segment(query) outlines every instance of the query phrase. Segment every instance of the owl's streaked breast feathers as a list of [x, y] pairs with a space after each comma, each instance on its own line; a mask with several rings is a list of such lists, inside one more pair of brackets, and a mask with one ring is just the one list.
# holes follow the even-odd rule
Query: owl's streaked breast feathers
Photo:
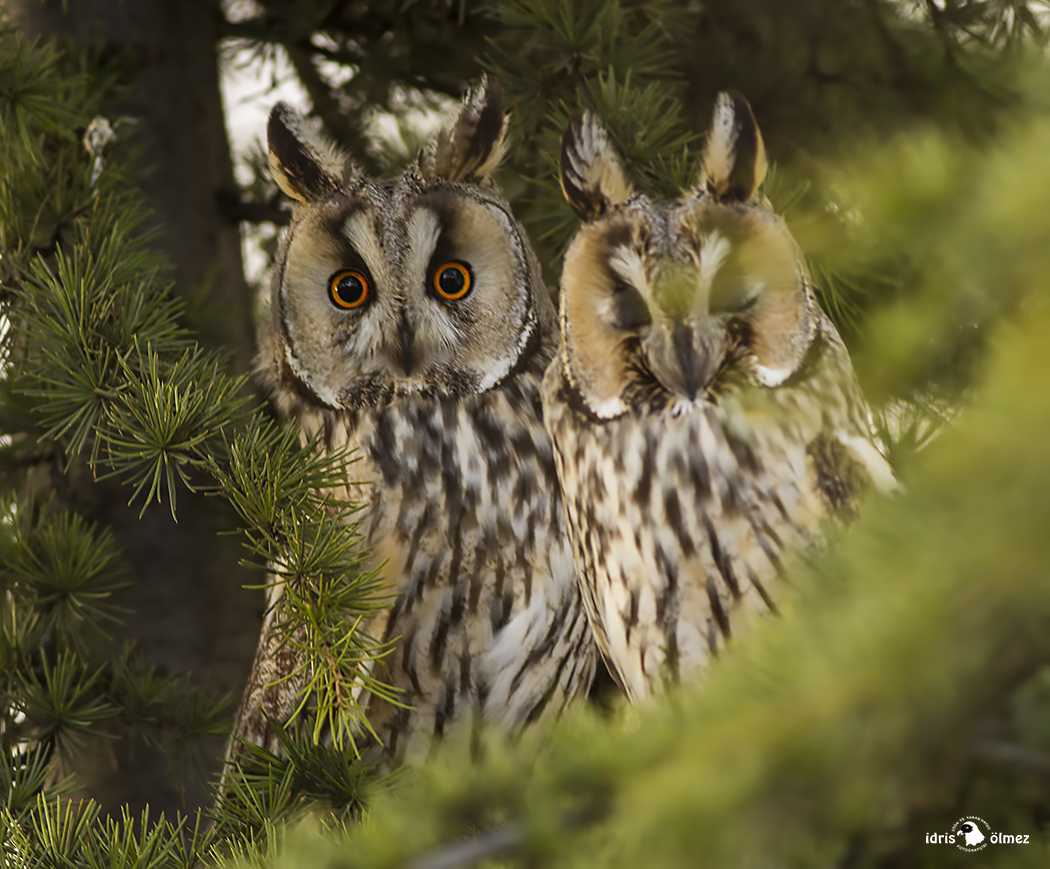
[[[278, 407], [308, 439], [317, 433], [326, 448], [350, 447], [360, 459], [347, 467], [352, 489], [340, 495], [366, 505], [356, 515], [374, 564], [397, 595], [395, 603], [364, 627], [395, 648], [376, 665], [375, 675], [400, 690], [400, 706], [365, 696], [368, 718], [389, 757], [416, 754], [452, 726], [480, 717], [511, 730], [560, 708], [589, 686], [594, 668], [593, 642], [581, 605], [551, 447], [540, 416], [539, 385], [556, 346], [556, 316], [528, 241], [492, 175], [505, 149], [506, 122], [498, 88], [486, 81], [464, 98], [457, 115], [399, 178], [371, 179], [285, 104], [275, 106], [268, 127], [271, 168], [278, 183], [297, 203], [275, 263], [270, 309], [261, 333], [260, 371]], [[234, 733], [275, 748], [263, 711], [280, 722], [292, 711], [298, 685], [278, 681], [300, 662], [292, 654], [277, 658], [273, 619], [268, 619]]]
[[801, 252], [784, 224], [758, 192], [767, 168], [763, 141], [747, 101], [736, 93], [719, 94], [698, 183], [674, 201], [655, 201], [633, 191], [620, 156], [599, 121], [587, 113], [572, 121], [562, 140], [561, 188], [583, 222], [564, 259], [561, 292], [561, 348], [544, 381], [544, 418], [551, 434], [588, 612], [603, 652], [628, 694], [642, 697], [663, 680], [705, 665], [745, 622], [745, 613], [775, 610], [782, 552], [818, 545], [825, 518], [852, 514], [868, 481], [892, 487], [893, 475], [874, 442], [868, 409], [857, 385], [847, 353], [832, 323], [819, 308]]

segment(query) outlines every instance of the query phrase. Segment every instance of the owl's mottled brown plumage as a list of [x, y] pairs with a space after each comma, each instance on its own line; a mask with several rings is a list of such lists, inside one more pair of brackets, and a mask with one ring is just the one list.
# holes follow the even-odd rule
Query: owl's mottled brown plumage
[[782, 221], [757, 192], [766, 168], [763, 142], [746, 100], [728, 92], [719, 96], [700, 184], [674, 201], [656, 201], [634, 193], [618, 154], [598, 120], [586, 114], [572, 123], [564, 136], [561, 157], [561, 186], [584, 223], [564, 259], [561, 295], [561, 348], [543, 383], [545, 419], [552, 438], [586, 604], [600, 646], [618, 680], [632, 697], [644, 697], [658, 684], [705, 665], [746, 622], [745, 614], [775, 611], [781, 553], [817, 544], [825, 517], [852, 513], [868, 481], [890, 488], [894, 478], [873, 439], [868, 408], [858, 388], [845, 347], [817, 303], [801, 253]]
[[[541, 419], [540, 384], [556, 344], [556, 317], [529, 243], [490, 174], [502, 156], [505, 121], [498, 89], [487, 83], [466, 96], [457, 116], [400, 178], [379, 181], [365, 176], [284, 104], [274, 108], [268, 130], [271, 165], [281, 187], [299, 202], [277, 257], [270, 312], [262, 337], [262, 372], [278, 407], [308, 438], [319, 432], [327, 448], [350, 446], [360, 458], [346, 469], [357, 488], [343, 495], [367, 505], [353, 517], [396, 599], [366, 627], [378, 639], [395, 642], [393, 651], [376, 665], [375, 676], [401, 690], [399, 706], [366, 697], [366, 713], [388, 756], [417, 755], [452, 726], [480, 717], [511, 730], [562, 707], [590, 685], [596, 654], [579, 595], [551, 447]], [[287, 721], [303, 682], [278, 682], [298, 664], [293, 647], [283, 647], [269, 617], [233, 734], [273, 749], [276, 743], [264, 716]]]

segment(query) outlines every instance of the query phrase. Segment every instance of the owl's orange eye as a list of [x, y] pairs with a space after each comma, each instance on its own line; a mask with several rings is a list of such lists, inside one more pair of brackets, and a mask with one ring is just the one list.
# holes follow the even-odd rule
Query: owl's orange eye
[[432, 279], [432, 285], [435, 292], [439, 297], [448, 300], [458, 300], [464, 298], [469, 292], [472, 286], [472, 276], [468, 266], [464, 263], [457, 261], [449, 261], [439, 266], [434, 272]]
[[332, 303], [343, 309], [351, 309], [359, 307], [368, 299], [370, 288], [369, 282], [363, 273], [357, 270], [341, 270], [333, 275], [330, 279], [329, 293]]

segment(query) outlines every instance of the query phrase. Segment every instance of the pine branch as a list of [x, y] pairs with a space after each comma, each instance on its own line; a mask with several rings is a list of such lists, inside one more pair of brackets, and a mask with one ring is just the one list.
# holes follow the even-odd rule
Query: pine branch
[[500, 857], [519, 849], [525, 841], [524, 830], [518, 825], [511, 825], [485, 832], [467, 842], [454, 844], [414, 860], [408, 864], [409, 869], [466, 869], [488, 860]]

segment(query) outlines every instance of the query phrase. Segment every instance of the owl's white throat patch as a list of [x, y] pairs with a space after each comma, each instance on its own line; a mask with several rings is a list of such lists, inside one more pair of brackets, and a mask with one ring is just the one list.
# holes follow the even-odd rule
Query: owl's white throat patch
[[624, 414], [627, 409], [621, 398], [617, 397], [607, 399], [596, 402], [588, 402], [592, 411], [598, 418], [606, 420], [611, 420]]
[[785, 366], [777, 367], [770, 367], [759, 364], [754, 365], [755, 376], [761, 384], [770, 388], [782, 385], [793, 373], [793, 369]]

